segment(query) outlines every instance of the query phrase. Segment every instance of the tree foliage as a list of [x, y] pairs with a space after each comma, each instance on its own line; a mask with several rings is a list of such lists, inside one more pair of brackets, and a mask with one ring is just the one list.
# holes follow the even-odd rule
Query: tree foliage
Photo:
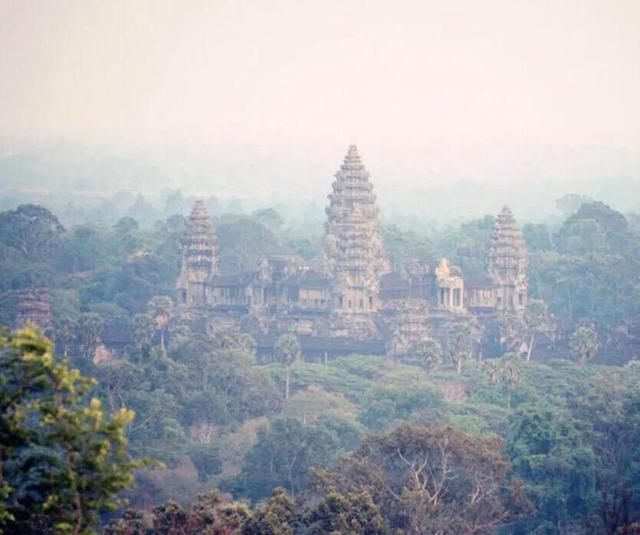
[[391, 527], [409, 534], [422, 535], [441, 533], [459, 534], [472, 533], [488, 533], [515, 520], [519, 515], [530, 512], [530, 505], [524, 494], [521, 482], [510, 479], [510, 461], [501, 454], [503, 443], [498, 439], [480, 438], [447, 428], [416, 428], [406, 425], [402, 425], [388, 435], [370, 436], [356, 452], [342, 461], [332, 470], [316, 472], [320, 487], [326, 489], [333, 488], [343, 493], [368, 491]]
[[93, 533], [101, 511], [111, 510], [119, 505], [118, 493], [133, 482], [132, 472], [142, 464], [130, 458], [127, 452], [126, 427], [133, 421], [134, 413], [124, 408], [110, 416], [106, 415], [99, 399], [87, 397], [95, 382], [54, 358], [51, 343], [33, 330], [27, 329], [0, 336], [0, 445], [2, 503], [0, 509], [4, 528], [8, 533], [27, 532], [44, 523], [61, 533]]

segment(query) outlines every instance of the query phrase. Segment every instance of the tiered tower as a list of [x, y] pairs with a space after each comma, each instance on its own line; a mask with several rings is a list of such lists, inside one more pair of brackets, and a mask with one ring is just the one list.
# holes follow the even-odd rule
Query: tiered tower
[[50, 296], [47, 290], [38, 288], [28, 288], [21, 290], [18, 294], [16, 324], [19, 329], [33, 323], [45, 333], [53, 324], [53, 319], [51, 311]]
[[379, 233], [378, 210], [372, 184], [355, 145], [351, 145], [340, 169], [335, 176], [336, 180], [332, 184], [333, 191], [329, 196], [329, 205], [326, 209], [327, 216], [325, 246], [326, 265], [333, 276], [332, 295], [334, 311], [343, 316], [358, 320], [370, 319], [378, 308], [378, 297], [380, 276], [389, 270], [389, 265], [384, 253]]
[[522, 234], [510, 209], [505, 206], [497, 217], [491, 239], [488, 260], [488, 271], [496, 289], [496, 306], [497, 310], [522, 312], [526, 308], [528, 287], [527, 278], [527, 252]]
[[218, 269], [217, 240], [212, 221], [203, 201], [196, 201], [187, 222], [185, 232], [181, 241], [181, 253], [182, 257], [181, 272], [176, 286], [177, 294], [177, 303], [188, 311], [194, 311], [205, 308], [208, 303], [207, 287], [211, 277], [217, 273]]

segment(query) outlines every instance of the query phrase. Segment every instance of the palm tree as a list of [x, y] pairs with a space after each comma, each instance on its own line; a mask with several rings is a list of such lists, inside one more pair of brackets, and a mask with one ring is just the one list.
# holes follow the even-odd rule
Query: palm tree
[[163, 352], [165, 351], [164, 335], [168, 324], [172, 317], [173, 313], [173, 302], [169, 296], [154, 296], [149, 302], [147, 306], [149, 315], [155, 320], [156, 327], [160, 333], [160, 345]]
[[527, 346], [527, 362], [530, 362], [532, 356], [536, 335], [544, 335], [551, 339], [555, 338], [556, 326], [549, 313], [547, 304], [541, 300], [532, 300], [528, 300], [527, 308], [525, 312], [525, 318], [526, 329], [529, 334], [529, 342]]
[[589, 360], [594, 357], [599, 346], [598, 336], [595, 330], [590, 325], [584, 325], [577, 327], [570, 337], [569, 346], [573, 354], [579, 359], [580, 363], [584, 365]]
[[86, 313], [81, 316], [79, 323], [81, 338], [81, 343], [84, 357], [87, 357], [95, 350], [99, 343], [103, 327], [103, 322], [99, 315], [95, 313]]
[[428, 337], [424, 337], [415, 344], [413, 352], [413, 356], [418, 366], [422, 368], [426, 376], [431, 371], [436, 369], [442, 362], [443, 353], [442, 348], [438, 341]]
[[458, 374], [462, 373], [463, 363], [470, 359], [473, 353], [474, 338], [471, 326], [468, 322], [456, 322], [449, 326], [447, 330], [447, 340], [446, 349], [449, 357], [456, 366]]
[[143, 348], [150, 345], [152, 340], [155, 327], [154, 319], [149, 314], [137, 314], [134, 318], [134, 339], [135, 343], [138, 348]]
[[68, 354], [69, 346], [76, 337], [77, 326], [78, 328], [77, 322], [70, 318], [64, 317], [55, 324], [55, 331], [56, 341], [62, 345], [64, 358], [68, 358]]
[[285, 399], [289, 401], [290, 393], [290, 368], [301, 356], [301, 349], [299, 341], [295, 335], [285, 334], [279, 337], [274, 347], [276, 360], [285, 367]]
[[487, 371], [490, 382], [496, 384], [500, 383], [507, 392], [507, 405], [510, 410], [512, 399], [512, 393], [520, 381], [524, 372], [523, 363], [519, 356], [514, 354], [508, 354], [500, 359], [491, 360], [488, 364]]
[[397, 364], [398, 360], [407, 353], [408, 347], [407, 341], [403, 335], [398, 327], [396, 327], [393, 332], [392, 336], [387, 345], [386, 350], [387, 356], [391, 357], [393, 363]]

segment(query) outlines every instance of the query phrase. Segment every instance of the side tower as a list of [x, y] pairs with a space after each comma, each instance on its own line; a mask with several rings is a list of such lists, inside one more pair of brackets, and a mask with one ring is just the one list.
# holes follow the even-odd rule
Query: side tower
[[38, 288], [27, 288], [22, 290], [18, 293], [16, 324], [18, 328], [26, 327], [30, 322], [36, 325], [46, 334], [53, 324], [53, 317], [51, 311], [50, 295], [46, 289]]
[[442, 258], [438, 264], [434, 271], [434, 292], [432, 304], [435, 309], [460, 312], [464, 310], [464, 281], [458, 268], [450, 266], [446, 258]]
[[389, 264], [385, 257], [379, 232], [378, 210], [372, 184], [355, 145], [351, 145], [340, 169], [336, 174], [326, 211], [328, 218], [326, 225], [325, 250], [326, 265], [333, 277], [332, 290], [332, 309], [339, 315], [353, 319], [356, 324], [369, 321], [378, 309], [378, 297], [381, 275], [389, 270]]
[[212, 222], [203, 201], [196, 201], [187, 222], [185, 232], [181, 241], [181, 270], [176, 287], [178, 305], [187, 311], [192, 311], [205, 308], [208, 303], [208, 286], [212, 276], [218, 272], [217, 239]]
[[527, 270], [527, 252], [522, 234], [510, 209], [505, 206], [497, 217], [491, 239], [488, 260], [488, 271], [495, 288], [495, 305], [497, 310], [521, 312], [526, 308], [528, 286], [526, 270]]

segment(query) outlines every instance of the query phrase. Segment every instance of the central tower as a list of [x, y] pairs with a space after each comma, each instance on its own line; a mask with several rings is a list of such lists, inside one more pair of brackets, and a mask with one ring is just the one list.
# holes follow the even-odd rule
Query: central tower
[[326, 269], [333, 275], [332, 296], [332, 309], [340, 315], [354, 319], [366, 320], [371, 318], [378, 308], [378, 297], [380, 276], [389, 270], [389, 265], [384, 253], [379, 231], [378, 210], [372, 184], [355, 145], [351, 145], [341, 167], [335, 176], [326, 212], [328, 219], [326, 225], [325, 250]]

